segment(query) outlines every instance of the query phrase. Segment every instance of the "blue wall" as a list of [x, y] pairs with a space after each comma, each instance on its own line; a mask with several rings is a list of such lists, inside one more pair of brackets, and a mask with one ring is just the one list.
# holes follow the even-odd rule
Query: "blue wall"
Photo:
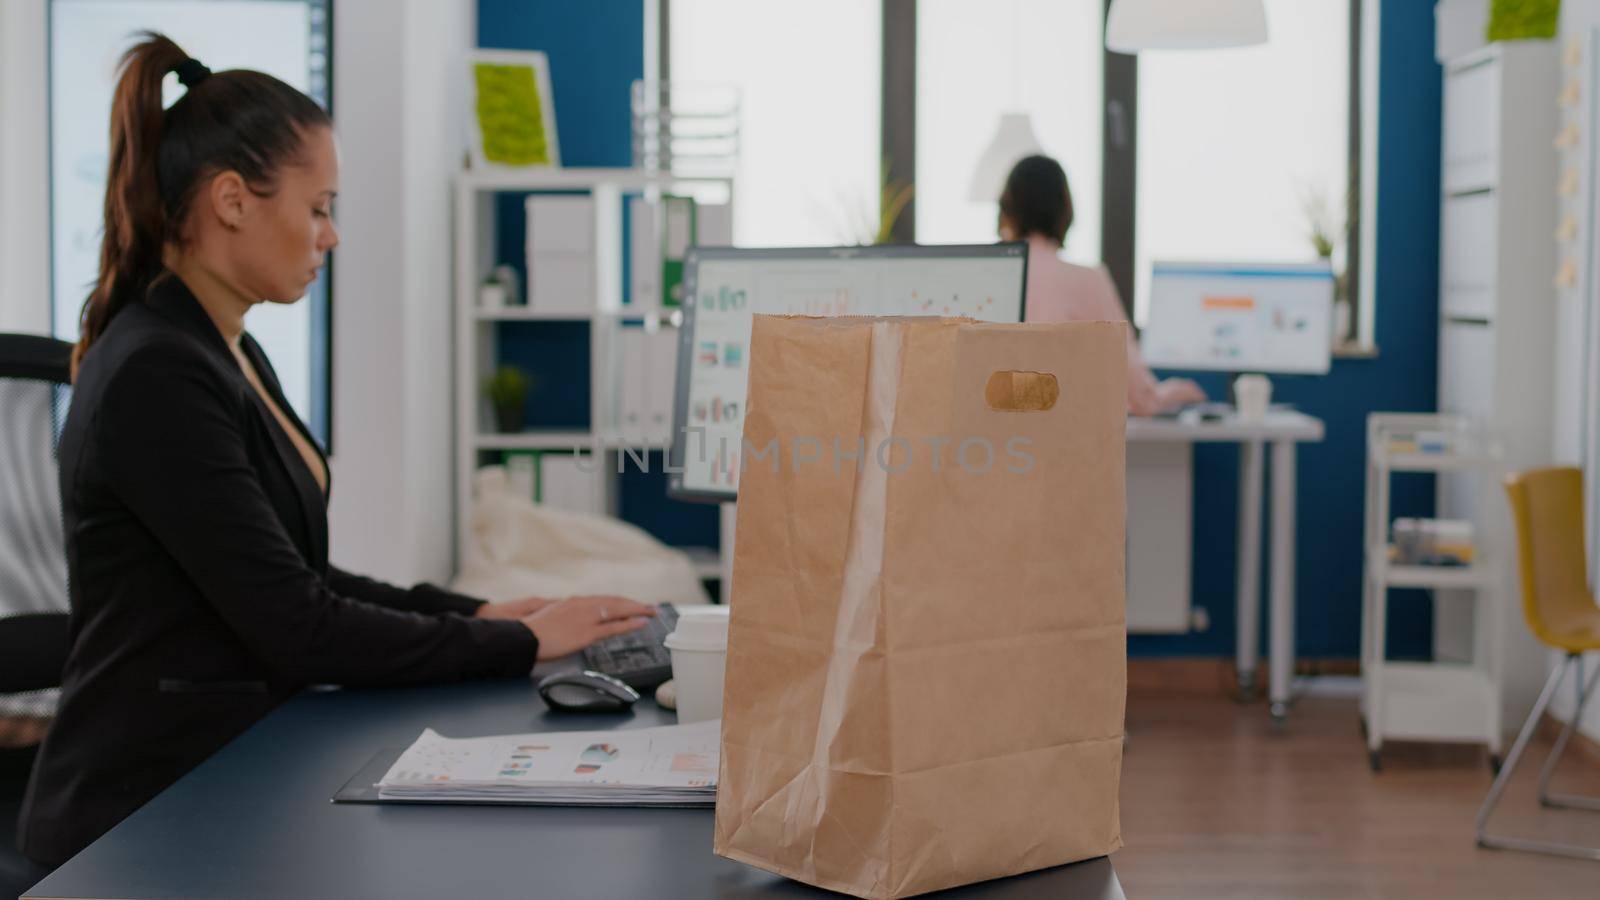
[[631, 82], [643, 77], [643, 4], [635, 0], [478, 0], [478, 43], [483, 48], [543, 51], [549, 58], [561, 163], [567, 167], [627, 166], [631, 164]]
[[[1434, 27], [1432, 4], [1415, 1], [1381, 3], [1376, 290], [1378, 359], [1337, 361], [1326, 378], [1275, 378], [1274, 395], [1326, 421], [1326, 441], [1300, 447], [1296, 524], [1300, 549], [1297, 573], [1297, 643], [1301, 657], [1354, 657], [1359, 654], [1366, 415], [1374, 411], [1431, 411], [1436, 409], [1441, 71], [1433, 59]], [[1198, 447], [1195, 462], [1194, 603], [1208, 607], [1212, 629], [1203, 635], [1130, 637], [1130, 653], [1142, 655], [1231, 655], [1234, 645], [1233, 585], [1236, 566], [1237, 450], [1223, 445]], [[1391, 651], [1400, 656], [1426, 656], [1431, 638], [1431, 611], [1420, 591], [1392, 594]], [[1434, 490], [1427, 476], [1411, 475], [1395, 479], [1393, 501], [1396, 515], [1431, 515]], [[1220, 377], [1195, 375], [1213, 398], [1226, 396], [1226, 385]]]
[[[1301, 447], [1297, 510], [1299, 543], [1297, 637], [1301, 657], [1355, 657], [1359, 652], [1365, 417], [1371, 411], [1430, 411], [1436, 403], [1440, 70], [1433, 59], [1434, 23], [1431, 3], [1414, 1], [1381, 3], [1378, 167], [1377, 360], [1337, 360], [1328, 377], [1275, 379], [1275, 398], [1294, 403], [1327, 423], [1326, 441]], [[485, 47], [544, 50], [550, 56], [562, 159], [567, 166], [628, 165], [630, 155], [629, 88], [642, 72], [642, 9], [636, 0], [566, 3], [553, 0], [479, 0], [479, 41]], [[1233, 653], [1238, 453], [1234, 447], [1202, 446], [1195, 456], [1194, 603], [1208, 607], [1212, 628], [1202, 635], [1130, 637], [1130, 653], [1137, 655], [1224, 655]], [[1431, 614], [1424, 595], [1397, 593], [1392, 602], [1391, 645], [1399, 655], [1425, 656], [1431, 636]], [[661, 533], [671, 518], [646, 501], [655, 488], [631, 478], [625, 484], [627, 517]], [[1432, 485], [1421, 475], [1395, 481], [1395, 514], [1428, 514], [1432, 508]], [[503, 258], [521, 263], [521, 197], [505, 197], [501, 217]], [[1195, 375], [1213, 397], [1225, 396], [1226, 385], [1217, 375]], [[539, 354], [527, 362], [536, 370], [560, 354]]]

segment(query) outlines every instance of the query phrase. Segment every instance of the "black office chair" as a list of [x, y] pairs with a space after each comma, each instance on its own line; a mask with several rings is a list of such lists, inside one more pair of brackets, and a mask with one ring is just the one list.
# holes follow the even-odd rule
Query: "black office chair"
[[0, 334], [0, 898], [14, 897], [48, 874], [15, 850], [17, 821], [22, 797], [40, 738], [52, 714], [69, 643], [67, 577], [56, 456], [57, 442], [69, 398], [70, 343], [33, 335]]

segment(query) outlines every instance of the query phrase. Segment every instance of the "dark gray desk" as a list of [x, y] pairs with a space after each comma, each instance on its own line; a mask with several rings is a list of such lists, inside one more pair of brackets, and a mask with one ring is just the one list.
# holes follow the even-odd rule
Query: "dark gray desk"
[[[33, 888], [26, 898], [437, 898], [441, 897], [732, 898], [775, 896], [834, 896], [711, 854], [713, 812], [704, 810], [330, 804], [329, 797], [381, 748], [407, 745], [426, 725], [451, 736], [656, 725], [674, 721], [647, 700], [631, 715], [556, 716], [545, 712], [529, 681], [519, 680], [385, 690], [307, 693], [290, 701]], [[1121, 900], [1124, 896], [1110, 862], [1105, 858], [953, 891], [944, 896]]]

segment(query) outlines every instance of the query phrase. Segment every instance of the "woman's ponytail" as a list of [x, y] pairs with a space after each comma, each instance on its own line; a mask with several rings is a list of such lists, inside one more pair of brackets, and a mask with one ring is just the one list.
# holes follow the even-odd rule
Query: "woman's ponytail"
[[[274, 191], [279, 169], [301, 158], [305, 133], [331, 124], [327, 113], [305, 94], [269, 75], [247, 69], [213, 73], [165, 36], [147, 31], [122, 57], [112, 108], [104, 229], [98, 278], [80, 314], [80, 338], [73, 357], [74, 374], [78, 361], [124, 307], [140, 300], [163, 269], [167, 246], [183, 247], [189, 209], [204, 179], [217, 172], [237, 172], [252, 192], [267, 197]], [[162, 109], [163, 79], [174, 71], [187, 90], [170, 108]]]
[[163, 126], [162, 87], [164, 77], [189, 57], [179, 46], [164, 36], [149, 32], [122, 56], [112, 107], [108, 173], [104, 209], [104, 231], [97, 282], [82, 308], [79, 341], [74, 353], [75, 364], [121, 308], [144, 291], [161, 268], [166, 226], [158, 174], [158, 162]]

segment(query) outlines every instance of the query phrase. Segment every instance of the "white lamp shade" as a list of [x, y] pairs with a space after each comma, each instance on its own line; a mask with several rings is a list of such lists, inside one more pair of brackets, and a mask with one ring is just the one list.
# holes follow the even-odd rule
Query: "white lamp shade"
[[1153, 49], [1200, 49], [1244, 46], [1264, 43], [1267, 39], [1266, 18], [1262, 0], [1114, 0], [1108, 13], [1105, 46], [1111, 51], [1130, 54]]
[[1031, 123], [1031, 117], [1025, 113], [1006, 113], [1001, 116], [998, 128], [979, 159], [970, 184], [969, 200], [980, 202], [997, 202], [1011, 169], [1021, 158], [1041, 152], [1042, 148]]

